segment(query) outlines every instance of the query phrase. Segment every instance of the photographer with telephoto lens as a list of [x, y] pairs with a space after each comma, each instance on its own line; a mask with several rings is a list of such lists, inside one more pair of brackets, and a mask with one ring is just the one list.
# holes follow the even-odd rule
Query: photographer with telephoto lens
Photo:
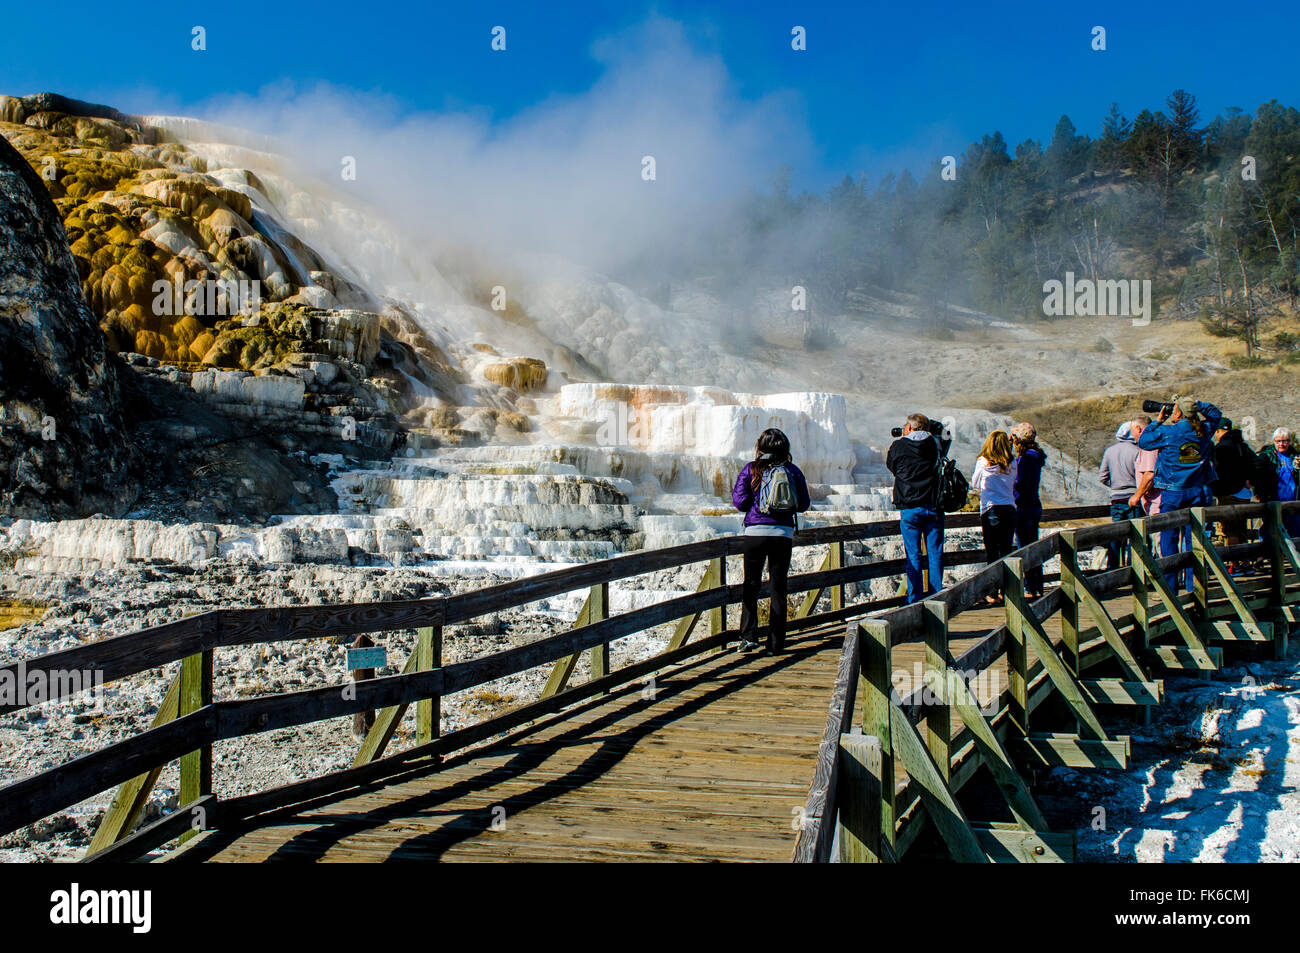
[[[1144, 411], [1159, 413], [1157, 420], [1143, 430], [1136, 443], [1140, 449], [1158, 451], [1154, 485], [1161, 493], [1161, 513], [1179, 509], [1213, 504], [1210, 487], [1216, 476], [1213, 463], [1214, 449], [1214, 434], [1222, 417], [1221, 411], [1212, 404], [1187, 397], [1175, 397], [1170, 403], [1144, 402]], [[1161, 556], [1191, 549], [1192, 531], [1189, 525], [1180, 529], [1164, 530], [1160, 536]], [[1183, 583], [1190, 592], [1192, 586], [1192, 571], [1189, 567], [1183, 574]], [[1177, 590], [1178, 581], [1172, 573], [1165, 578], [1171, 589]]]
[[[907, 417], [906, 426], [890, 431], [896, 438], [887, 452], [886, 466], [894, 476], [893, 501], [898, 510], [906, 558], [907, 600], [909, 604], [925, 598], [942, 588], [943, 509], [939, 502], [940, 465], [951, 441], [943, 441], [943, 425], [918, 412]], [[928, 575], [928, 587], [923, 580], [921, 538], [925, 540]]]

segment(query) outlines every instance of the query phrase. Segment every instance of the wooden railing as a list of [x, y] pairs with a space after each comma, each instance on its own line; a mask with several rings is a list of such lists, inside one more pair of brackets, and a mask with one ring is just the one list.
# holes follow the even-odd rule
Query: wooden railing
[[[221, 609], [0, 667], [0, 675], [43, 679], [51, 688], [43, 701], [62, 701], [77, 693], [59, 674], [91, 671], [105, 684], [180, 662], [180, 669], [151, 727], [135, 735], [0, 788], [0, 837], [117, 785], [119, 789], [92, 840], [87, 858], [105, 860], [134, 857], [179, 837], [245, 819], [279, 805], [372, 781], [416, 761], [436, 759], [726, 643], [726, 606], [740, 602], [741, 586], [726, 581], [726, 558], [742, 555], [755, 540], [739, 535], [621, 556], [447, 597], [329, 606]], [[232, 647], [349, 636], [393, 629], [416, 629], [416, 645], [400, 674], [234, 701], [213, 698], [214, 653]], [[236, 798], [217, 798], [212, 787], [213, 743], [380, 709], [350, 769]], [[845, 585], [903, 574], [903, 559], [845, 565], [844, 544], [897, 536], [898, 520], [803, 529], [795, 537], [796, 547], [827, 546], [827, 554], [819, 570], [789, 577], [789, 592], [807, 594], [789, 627], [798, 631], [902, 604], [904, 597], [845, 604]], [[582, 589], [590, 592], [573, 629], [480, 658], [446, 664], [442, 651], [442, 627]], [[541, 698], [443, 736], [439, 729], [441, 700], [448, 695], [554, 662]], [[705, 563], [699, 591], [610, 617], [608, 584], [638, 574]], [[607, 647], [620, 638], [673, 621], [678, 622], [664, 652], [611, 672]], [[173, 761], [180, 761], [179, 809], [136, 830], [159, 771]], [[415, 744], [399, 753], [384, 755], [410, 704], [417, 705]], [[1096, 506], [1052, 509], [1044, 512], [1044, 523], [1101, 518], [1109, 511]], [[983, 550], [944, 552], [945, 567], [983, 562]], [[580, 687], [568, 684], [582, 652], [591, 653], [591, 678]], [[977, 513], [949, 514], [948, 529], [978, 527]], [[28, 707], [23, 700], [0, 706], [0, 715]], [[698, 623], [707, 616], [709, 634], [691, 639]], [[829, 590], [831, 609], [816, 613], [817, 601]]]
[[[1164, 685], [1147, 672], [1209, 672], [1221, 666], [1224, 648], [1208, 644], [1272, 643], [1275, 658], [1285, 657], [1289, 631], [1300, 619], [1300, 552], [1284, 530], [1283, 515], [1300, 513], [1300, 502], [1187, 509], [1138, 520], [1052, 533], [929, 599], [851, 624], [845, 639], [815, 773], [793, 857], [796, 862], [894, 862], [903, 856], [926, 826], [932, 824], [953, 859], [970, 862], [1070, 860], [1073, 856], [1073, 832], [1051, 832], [1023, 777], [1022, 766], [1124, 767], [1129, 753], [1127, 736], [1110, 736], [1096, 713], [1101, 705], [1149, 706], [1160, 702]], [[1005, 623], [954, 659], [948, 645], [950, 621], [999, 590], [1004, 594]], [[980, 823], [967, 818], [955, 796], [982, 764], [988, 768], [1015, 821]], [[901, 698], [892, 683], [892, 648], [907, 642], [924, 642], [925, 684]], [[1218, 547], [1209, 542], [1210, 524], [1259, 519], [1264, 527], [1261, 542]], [[1060, 585], [1030, 605], [1023, 596], [1024, 571], [1060, 555]], [[1129, 565], [1090, 576], [1080, 569], [1078, 554], [1116, 542], [1128, 546]], [[1224, 562], [1262, 559], [1269, 563], [1264, 595], [1243, 593]], [[982, 704], [967, 685], [972, 674], [986, 671], [1005, 655], [1008, 687]], [[1073, 722], [1072, 731], [1030, 731], [1031, 716], [1050, 696], [1060, 700]], [[1192, 549], [1157, 559], [1149, 543], [1154, 533], [1186, 527], [1192, 530]], [[1194, 582], [1191, 593], [1178, 598], [1163, 575], [1192, 568]], [[1132, 612], [1115, 619], [1105, 603], [1127, 593]], [[1061, 615], [1061, 642], [1049, 640], [1042, 622]], [[1107, 677], [1084, 677], [1104, 662], [1114, 671]], [[1086, 642], [1080, 640], [1090, 623], [1098, 634]], [[962, 720], [960, 732], [950, 732], [953, 714]], [[1223, 597], [1211, 598], [1217, 584]]]

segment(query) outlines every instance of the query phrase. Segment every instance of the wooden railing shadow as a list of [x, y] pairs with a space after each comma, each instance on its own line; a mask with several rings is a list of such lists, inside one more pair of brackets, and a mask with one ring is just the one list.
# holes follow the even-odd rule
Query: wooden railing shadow
[[[411, 837], [393, 852], [432, 861], [461, 842], [481, 836], [490, 826], [492, 808], [500, 808], [508, 818], [571, 792], [575, 784], [585, 784], [611, 771], [631, 754], [635, 743], [661, 729], [662, 721], [651, 724], [636, 721], [637, 712], [654, 707], [669, 723], [683, 719], [823, 649], [821, 638], [813, 645], [795, 641], [779, 656], [758, 659], [739, 656], [710, 672], [710, 680], [735, 669], [735, 677], [698, 696], [664, 708], [663, 702], [692, 688], [690, 679], [670, 679], [657, 683], [655, 700], [646, 699], [638, 686], [625, 686], [616, 693], [628, 696], [623, 705], [538, 746], [517, 746], [515, 738], [505, 739], [489, 747], [466, 753], [456, 760], [470, 763], [506, 749], [516, 751], [508, 762], [400, 802], [366, 812], [364, 818], [321, 826], [296, 835], [275, 851], [269, 859], [310, 860], [321, 857], [342, 839], [376, 829], [391, 821], [453, 803], [459, 798], [510, 780], [525, 780], [565, 745], [589, 744], [592, 735], [623, 723], [628, 725], [623, 731], [600, 738], [598, 747], [583, 761], [525, 791], [500, 798], [479, 817], [457, 813], [444, 824]], [[257, 826], [264, 826], [272, 818], [256, 817]], [[213, 843], [214, 850], [224, 843], [219, 837]], [[447, 762], [444, 770], [457, 766], [455, 762]], [[206, 841], [200, 857], [208, 853]]]

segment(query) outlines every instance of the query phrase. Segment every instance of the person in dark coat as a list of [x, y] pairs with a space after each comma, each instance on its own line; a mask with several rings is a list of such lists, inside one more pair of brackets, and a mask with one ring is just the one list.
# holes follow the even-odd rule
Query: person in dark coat
[[[942, 435], [936, 435], [934, 426], [924, 414], [915, 413], [908, 416], [902, 435], [890, 445], [885, 464], [894, 477], [893, 502], [899, 512], [900, 530], [904, 545], [908, 604], [918, 602], [943, 588], [942, 557], [944, 530], [944, 512], [939, 504], [940, 462], [946, 455], [951, 442]], [[925, 565], [922, 564], [922, 541], [925, 545]], [[928, 586], [924, 584], [928, 573]]]
[[[1015, 514], [1015, 546], [1021, 548], [1038, 539], [1043, 508], [1039, 493], [1042, 471], [1047, 457], [1036, 441], [1036, 428], [1028, 422], [1022, 422], [1013, 427], [1010, 435], [1018, 460], [1013, 487]], [[1044, 586], [1042, 566], [1039, 564], [1028, 569], [1025, 575], [1025, 595], [1036, 599], [1043, 595]]]
[[[1214, 464], [1216, 477], [1209, 485], [1219, 506], [1240, 505], [1250, 503], [1252, 496], [1252, 481], [1257, 478], [1259, 463], [1255, 454], [1246, 443], [1240, 430], [1235, 428], [1232, 419], [1221, 417], [1215, 433]], [[1243, 517], [1220, 521], [1227, 545], [1236, 545], [1245, 541], [1246, 521]], [[1235, 563], [1228, 563], [1229, 572], [1235, 572], [1238, 568]]]

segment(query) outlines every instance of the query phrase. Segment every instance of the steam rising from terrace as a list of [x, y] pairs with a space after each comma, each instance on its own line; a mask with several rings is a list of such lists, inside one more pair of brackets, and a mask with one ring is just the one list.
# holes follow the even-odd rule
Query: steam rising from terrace
[[[656, 19], [629, 34], [596, 44], [592, 54], [605, 66], [603, 76], [584, 94], [552, 98], [496, 124], [477, 111], [407, 114], [386, 97], [321, 86], [310, 89], [274, 88], [256, 97], [214, 103], [206, 118], [225, 125], [265, 133], [285, 155], [343, 194], [381, 208], [414, 244], [439, 252], [469, 248], [498, 268], [527, 256], [555, 255], [605, 274], [679, 247], [747, 186], [763, 187], [777, 165], [803, 161], [809, 137], [791, 100], [778, 96], [749, 102], [738, 96], [720, 59], [691, 49], [677, 24]], [[646, 157], [653, 157], [654, 179], [643, 178]], [[355, 180], [343, 178], [343, 168], [355, 160]]]

